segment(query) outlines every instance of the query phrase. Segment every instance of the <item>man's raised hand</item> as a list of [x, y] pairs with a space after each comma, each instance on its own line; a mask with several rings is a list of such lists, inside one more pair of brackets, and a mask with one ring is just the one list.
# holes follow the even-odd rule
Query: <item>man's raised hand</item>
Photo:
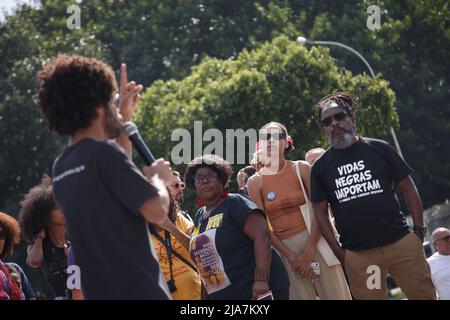
[[143, 88], [142, 84], [137, 85], [134, 81], [128, 82], [127, 68], [126, 64], [122, 63], [121, 66], [121, 72], [119, 94], [119, 109], [122, 116], [123, 122], [130, 121], [133, 113], [139, 101], [140, 97], [140, 93], [142, 92]]

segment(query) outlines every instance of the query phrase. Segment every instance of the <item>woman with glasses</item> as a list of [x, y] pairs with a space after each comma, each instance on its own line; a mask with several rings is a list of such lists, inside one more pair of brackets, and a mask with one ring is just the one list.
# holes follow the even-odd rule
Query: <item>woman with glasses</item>
[[289, 284], [287, 275], [280, 258], [271, 248], [268, 228], [264, 212], [256, 207], [254, 203], [242, 195], [228, 193], [227, 189], [232, 173], [232, 168], [225, 160], [215, 155], [207, 155], [196, 158], [188, 164], [185, 175], [185, 180], [188, 188], [195, 191], [199, 208], [194, 219], [196, 226], [189, 240], [190, 255], [197, 268], [202, 279], [204, 298], [211, 299], [245, 300], [257, 298], [271, 291], [274, 299], [287, 299]]
[[284, 125], [276, 122], [271, 122], [261, 127], [256, 158], [253, 162], [259, 171], [248, 180], [248, 191], [251, 198], [256, 204], [266, 212], [271, 226], [271, 239], [273, 247], [280, 253], [288, 273], [291, 285], [290, 290], [290, 300], [317, 300], [316, 291], [320, 299], [352, 299], [340, 264], [326, 243], [320, 236], [318, 227], [314, 220], [309, 204], [310, 188], [310, 165], [303, 161], [291, 161], [286, 159], [285, 155], [294, 149], [293, 142]]

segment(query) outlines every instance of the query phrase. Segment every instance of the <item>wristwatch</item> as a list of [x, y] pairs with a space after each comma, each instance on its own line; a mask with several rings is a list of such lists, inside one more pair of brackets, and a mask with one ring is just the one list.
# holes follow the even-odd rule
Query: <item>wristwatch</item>
[[426, 234], [427, 230], [427, 227], [423, 226], [418, 226], [414, 225], [413, 230], [414, 231], [418, 231], [422, 233], [422, 234]]

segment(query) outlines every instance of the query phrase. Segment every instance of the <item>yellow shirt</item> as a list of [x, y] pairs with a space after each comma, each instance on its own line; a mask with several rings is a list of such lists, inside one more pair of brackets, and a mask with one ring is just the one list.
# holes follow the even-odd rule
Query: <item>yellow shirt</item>
[[[190, 267], [180, 260], [172, 253], [172, 266], [173, 276], [177, 290], [171, 294], [174, 300], [201, 300], [201, 281], [199, 275]], [[170, 281], [170, 273], [169, 262], [167, 252], [164, 244], [159, 241], [156, 237], [152, 235], [152, 243], [158, 256], [160, 266], [166, 280], [166, 281]], [[174, 250], [180, 254], [183, 258], [195, 266], [190, 257], [188, 250], [186, 249], [171, 235], [172, 250]], [[194, 225], [189, 221], [180, 214], [178, 214], [175, 225], [185, 233]], [[163, 238], [165, 238], [165, 231], [161, 230], [158, 234]]]

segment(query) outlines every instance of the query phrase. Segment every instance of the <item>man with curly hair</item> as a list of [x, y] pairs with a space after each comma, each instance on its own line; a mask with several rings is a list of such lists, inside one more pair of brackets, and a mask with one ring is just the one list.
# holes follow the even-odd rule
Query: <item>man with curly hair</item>
[[[73, 249], [74, 259], [80, 269], [82, 290], [86, 299], [168, 299], [170, 295], [161, 272], [150, 241], [147, 222], [159, 224], [167, 217], [170, 199], [164, 183], [170, 181], [172, 173], [168, 162], [158, 158], [151, 166], [144, 168], [145, 177], [131, 161], [131, 144], [121, 132], [122, 121], [130, 121], [139, 99], [143, 87], [133, 82], [128, 82], [125, 64], [121, 65], [121, 75], [119, 109], [115, 108], [113, 103], [116, 89], [116, 79], [110, 67], [97, 59], [78, 56], [61, 55], [48, 63], [38, 74], [39, 88], [37, 102], [46, 120], [49, 129], [61, 135], [70, 137], [69, 143], [55, 161], [53, 168], [54, 196], [66, 219], [66, 225]], [[115, 141], [110, 139], [115, 139], [125, 146], [125, 150]]]
[[[409, 299], [436, 299], [435, 291], [431, 278], [430, 269], [426, 261], [422, 245], [424, 234], [426, 229], [423, 225], [423, 210], [421, 200], [411, 176], [412, 170], [386, 141], [356, 136], [356, 110], [357, 104], [351, 93], [345, 92], [336, 92], [321, 99], [316, 106], [316, 121], [326, 136], [331, 147], [314, 163], [311, 173], [311, 196], [316, 218], [322, 234], [341, 263], [345, 268], [353, 296], [357, 299], [386, 299], [387, 290], [386, 275], [390, 273]], [[394, 185], [398, 185], [408, 205], [414, 224], [414, 232], [410, 232], [409, 228], [400, 210], [399, 203], [394, 191]], [[341, 246], [336, 239], [328, 215], [328, 204], [330, 204], [340, 236]]]

